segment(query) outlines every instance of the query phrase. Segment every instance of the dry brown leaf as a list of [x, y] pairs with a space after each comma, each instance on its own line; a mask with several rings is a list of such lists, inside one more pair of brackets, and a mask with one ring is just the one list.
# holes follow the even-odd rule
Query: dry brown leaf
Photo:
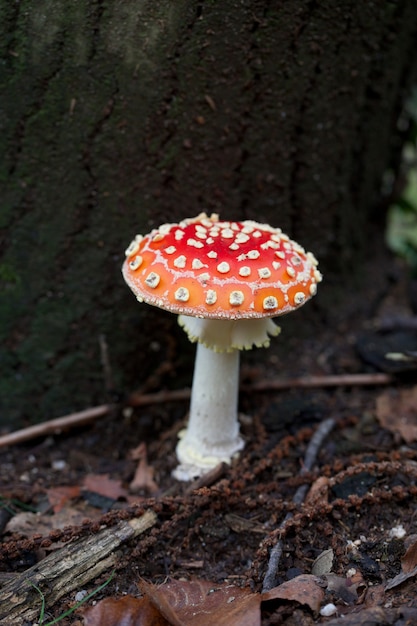
[[329, 488], [330, 482], [329, 477], [321, 476], [315, 480], [311, 486], [306, 496], [305, 500], [305, 504], [313, 507], [316, 506], [326, 504], [328, 503]]
[[409, 573], [414, 570], [417, 566], [417, 540], [408, 547], [405, 553], [402, 558], [402, 569], [404, 573]]
[[70, 507], [66, 507], [54, 515], [43, 515], [38, 513], [26, 512], [18, 513], [10, 519], [5, 528], [5, 532], [16, 533], [29, 538], [39, 534], [47, 534], [54, 529], [61, 529], [67, 526], [74, 525], [79, 525], [85, 517], [85, 513]]
[[385, 588], [387, 590], [391, 589], [403, 583], [409, 579], [415, 577], [417, 574], [417, 542], [413, 542], [408, 548], [401, 561], [402, 566], [402, 570], [399, 574], [389, 581]]
[[388, 391], [379, 395], [376, 402], [376, 416], [382, 427], [395, 434], [400, 435], [405, 442], [409, 444], [417, 440], [417, 385], [412, 388], [400, 390]]
[[121, 481], [112, 479], [106, 474], [100, 475], [90, 474], [85, 477], [83, 485], [83, 489], [103, 496], [115, 500], [127, 498], [127, 491], [122, 486]]
[[158, 610], [154, 607], [148, 598], [137, 598], [128, 595], [121, 598], [107, 598], [99, 602], [94, 606], [89, 608], [84, 611], [83, 616], [85, 626], [170, 626], [166, 619], [162, 617]]
[[262, 601], [279, 600], [293, 601], [300, 604], [307, 605], [313, 612], [317, 613], [324, 599], [324, 590], [320, 583], [320, 579], [316, 576], [307, 574], [303, 574], [283, 583], [267, 592], [262, 594]]
[[260, 626], [261, 622], [260, 607], [260, 595], [251, 593], [248, 589], [242, 589], [226, 583], [216, 584], [204, 580], [186, 581], [178, 581], [174, 580], [160, 586], [153, 585], [142, 581], [138, 584], [142, 593], [146, 594], [172, 626]]
[[407, 573], [404, 572], [400, 572], [399, 574], [389, 581], [385, 587], [385, 590], [389, 590], [394, 588], [398, 586], [417, 575], [417, 567], [411, 571]]
[[79, 486], [58, 486], [46, 490], [46, 494], [49, 502], [54, 512], [57, 513], [71, 500], [79, 497], [81, 490]]
[[154, 468], [148, 464], [146, 444], [142, 443], [138, 447], [131, 451], [130, 456], [132, 458], [139, 461], [134, 477], [129, 486], [131, 491], [145, 490], [152, 494], [159, 492], [159, 487], [154, 480]]
[[376, 606], [381, 606], [385, 603], [386, 599], [385, 589], [383, 584], [376, 584], [378, 585], [373, 585], [368, 588], [365, 595], [364, 600], [364, 607], [369, 608]]

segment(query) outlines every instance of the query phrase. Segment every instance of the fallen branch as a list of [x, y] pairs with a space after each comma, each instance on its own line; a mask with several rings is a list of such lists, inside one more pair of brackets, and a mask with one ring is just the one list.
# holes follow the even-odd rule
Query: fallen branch
[[153, 526], [156, 521], [156, 514], [152, 511], [147, 511], [139, 518], [119, 522], [115, 527], [107, 528], [92, 536], [76, 540], [53, 552], [35, 565], [7, 582], [0, 589], [0, 623], [4, 626], [21, 626], [39, 618], [42, 602], [41, 592], [47, 607], [51, 608], [61, 597], [66, 596], [73, 591], [82, 589], [89, 582], [107, 570], [115, 566], [117, 559], [115, 552], [120, 545], [138, 536]]
[[[324, 441], [335, 425], [335, 421], [332, 417], [322, 422], [310, 441], [305, 454], [304, 463], [300, 473], [302, 475], [312, 470], [314, 464], [318, 453]], [[265, 592], [275, 587], [277, 583], [277, 573], [279, 564], [283, 550], [283, 544], [280, 538], [271, 550], [267, 570], [264, 578], [262, 591]], [[293, 497], [293, 502], [298, 505], [302, 504], [308, 490], [308, 485], [300, 485]], [[292, 513], [287, 513], [279, 528], [283, 528], [286, 522], [292, 518]]]
[[[284, 379], [270, 379], [248, 385], [242, 385], [239, 390], [244, 393], [264, 392], [291, 389], [294, 388], [307, 388], [353, 386], [377, 386], [390, 384], [394, 382], [394, 377], [388, 374], [382, 373], [371, 373], [369, 374], [351, 374], [319, 376], [312, 376]], [[183, 390], [163, 391], [152, 394], [144, 394], [132, 393], [128, 400], [128, 405], [134, 407], [167, 402], [188, 400], [190, 397], [190, 389], [181, 389]]]
[[318, 388], [350, 386], [377, 386], [390, 384], [394, 382], [394, 377], [388, 374], [382, 373], [370, 373], [368, 374], [352, 374], [312, 376], [288, 379], [272, 379], [259, 382], [247, 387], [243, 387], [241, 391], [247, 391], [247, 393], [282, 390], [296, 388]]
[[90, 408], [80, 412], [72, 413], [68, 415], [44, 422], [9, 433], [0, 437], [0, 447], [21, 443], [31, 439], [44, 436], [61, 434], [62, 432], [71, 428], [86, 425], [107, 414], [115, 407], [108, 404]]
[[[308, 388], [352, 386], [366, 386], [387, 385], [394, 382], [394, 377], [383, 373], [376, 373], [372, 374], [354, 374], [322, 376], [315, 376], [286, 379], [271, 379], [249, 385], [244, 385], [240, 388], [242, 393], [257, 393], [290, 389], [295, 388]], [[0, 436], [0, 448], [24, 442], [39, 437], [59, 434], [71, 428], [86, 425], [111, 412], [116, 406], [109, 404], [105, 404], [44, 422]], [[136, 407], [169, 402], [188, 401], [190, 397], [190, 389], [181, 389], [179, 390], [165, 390], [151, 394], [134, 393], [128, 398], [127, 406]]]

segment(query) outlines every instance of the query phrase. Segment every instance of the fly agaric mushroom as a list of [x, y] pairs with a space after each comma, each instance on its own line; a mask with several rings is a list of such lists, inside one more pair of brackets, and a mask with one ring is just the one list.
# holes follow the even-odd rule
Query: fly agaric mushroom
[[198, 342], [194, 373], [188, 426], [182, 434], [176, 450], [180, 464], [173, 474], [180, 480], [189, 480], [206, 472], [222, 461], [229, 463], [245, 444], [239, 433], [238, 412], [239, 350], [270, 345], [269, 336], [276, 336], [281, 331], [270, 318], [295, 310], [316, 294], [317, 284], [322, 280], [315, 257], [276, 228], [248, 220], [240, 222], [220, 221], [218, 215], [202, 213], [195, 218], [184, 220], [177, 224], [164, 224], [145, 236], [137, 235], [126, 250], [126, 258], [122, 272], [125, 280], [139, 300], [179, 314], [179, 322], [192, 342]]

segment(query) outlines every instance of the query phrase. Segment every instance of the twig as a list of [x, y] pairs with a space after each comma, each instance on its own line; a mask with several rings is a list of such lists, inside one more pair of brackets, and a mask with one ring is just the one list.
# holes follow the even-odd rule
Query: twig
[[394, 378], [391, 375], [383, 373], [372, 373], [368, 374], [349, 374], [335, 375], [313, 376], [285, 379], [273, 379], [255, 383], [247, 387], [243, 386], [241, 391], [253, 392], [257, 392], [281, 390], [292, 388], [338, 387], [345, 386], [372, 386], [385, 385], [394, 382]]
[[[312, 376], [296, 378], [282, 379], [272, 379], [247, 385], [242, 385], [240, 389], [242, 393], [264, 392], [290, 389], [295, 388], [340, 387], [338, 386], [373, 386], [386, 385], [394, 382], [394, 377], [384, 373], [372, 373], [368, 374], [353, 374]], [[128, 399], [127, 405], [134, 407], [167, 402], [188, 400], [190, 397], [190, 389], [181, 389], [183, 390], [163, 391], [151, 394], [132, 393]]]
[[196, 490], [200, 489], [203, 487], [208, 487], [210, 486], [222, 478], [228, 466], [225, 462], [221, 462], [212, 469], [201, 476], [192, 482], [184, 493], [189, 494]]
[[[305, 454], [304, 463], [300, 473], [302, 475], [310, 471], [313, 467], [320, 449], [324, 441], [335, 425], [335, 421], [332, 417], [322, 422], [310, 441]], [[278, 569], [283, 550], [283, 544], [280, 538], [271, 550], [267, 570], [264, 578], [262, 592], [268, 591], [276, 586], [276, 573]], [[301, 485], [294, 494], [293, 502], [298, 505], [302, 504], [308, 490], [308, 485]], [[287, 513], [279, 528], [283, 528], [288, 520], [292, 518], [292, 513]]]
[[[373, 374], [358, 374], [319, 376], [285, 379], [272, 379], [240, 387], [242, 393], [255, 393], [300, 388], [335, 387], [344, 386], [369, 386], [386, 385], [394, 382], [395, 378], [387, 374], [381, 373]], [[32, 426], [4, 435], [0, 437], [0, 448], [24, 442], [34, 438], [60, 433], [65, 430], [90, 423], [112, 411], [115, 407], [109, 404], [90, 408], [80, 412], [74, 413]], [[187, 401], [190, 397], [190, 389], [182, 389], [178, 390], [166, 390], [150, 394], [132, 393], [126, 402], [129, 407], [137, 407], [168, 402]]]
[[109, 413], [115, 406], [107, 404], [90, 408], [83, 411], [74, 413], [58, 418], [44, 422], [9, 433], [0, 437], [0, 447], [3, 447], [24, 442], [28, 440], [53, 434], [58, 434], [70, 428], [84, 425], [90, 423], [103, 416]]

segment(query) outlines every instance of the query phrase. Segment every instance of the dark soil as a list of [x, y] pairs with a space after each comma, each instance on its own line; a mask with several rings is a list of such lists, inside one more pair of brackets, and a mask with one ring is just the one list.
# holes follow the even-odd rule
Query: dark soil
[[[260, 592], [272, 547], [281, 538], [283, 549], [277, 573], [277, 584], [312, 571], [312, 564], [323, 551], [333, 549], [332, 572], [339, 577], [360, 576], [361, 582], [354, 597], [327, 590], [325, 603], [334, 602], [338, 613], [329, 618], [313, 613], [308, 606], [283, 601], [263, 610], [261, 624], [293, 624], [336, 623], [337, 615], [356, 614], [358, 625], [374, 606], [380, 606], [379, 620], [368, 623], [402, 624], [396, 606], [407, 612], [417, 607], [414, 577], [387, 591], [385, 584], [401, 572], [402, 558], [417, 531], [416, 505], [417, 445], [413, 440], [406, 442], [394, 428], [389, 431], [381, 426], [375, 403], [382, 393], [413, 387], [415, 376], [414, 363], [397, 364], [392, 384], [384, 386], [341, 386], [304, 389], [294, 386], [279, 392], [241, 393], [242, 431], [248, 445], [234, 466], [222, 468], [212, 481], [198, 489], [174, 480], [170, 474], [176, 463], [174, 451], [178, 432], [185, 422], [187, 402], [157, 404], [137, 409], [122, 407], [88, 427], [0, 451], [0, 479], [4, 526], [0, 556], [0, 571], [5, 575], [23, 571], [44, 557], [43, 538], [48, 537], [58, 510], [51, 505], [49, 489], [59, 486], [82, 486], [87, 475], [107, 475], [122, 487], [120, 497], [105, 497], [85, 488], [76, 498], [63, 503], [60, 514], [64, 521], [52, 535], [52, 542], [93, 532], [98, 526], [135, 515], [142, 509], [154, 509], [159, 523], [139, 539], [120, 550], [114, 579], [98, 597], [139, 594], [136, 584], [140, 578], [159, 584], [168, 578], [181, 579], [203, 578], [217, 583], [225, 581]], [[277, 339], [269, 350], [243, 355], [242, 382], [248, 384], [281, 376], [286, 363], [285, 377], [391, 371], [395, 366], [384, 358], [386, 342], [415, 351], [417, 342], [417, 331], [398, 328], [398, 315], [413, 316], [408, 294], [406, 270], [400, 264], [380, 272], [380, 258], [369, 266], [369, 288], [354, 295], [317, 323], [312, 338], [294, 337], [284, 355]], [[145, 441], [148, 466], [153, 469], [157, 492], [128, 490], [138, 464], [129, 452]], [[335, 419], [334, 429], [321, 445], [312, 472], [300, 474], [307, 445], [321, 422], [329, 417]], [[5, 524], [12, 514], [20, 514], [23, 505], [39, 512], [39, 527], [25, 533], [21, 529], [11, 532]], [[57, 617], [73, 603], [73, 594], [55, 606], [47, 607], [48, 615]], [[292, 500], [301, 483], [309, 486], [306, 502], [300, 506]], [[107, 579], [109, 572], [90, 583], [89, 592]], [[66, 624], [82, 623], [82, 617], [73, 615], [60, 622]], [[382, 320], [389, 323], [382, 332], [377, 329]], [[293, 516], [279, 529], [288, 512]], [[392, 530], [402, 526], [403, 534]]]

